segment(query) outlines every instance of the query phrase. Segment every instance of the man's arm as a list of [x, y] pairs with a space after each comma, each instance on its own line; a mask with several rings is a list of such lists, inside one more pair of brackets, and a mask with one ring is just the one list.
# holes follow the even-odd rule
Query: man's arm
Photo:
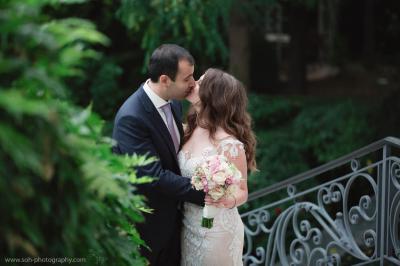
[[[158, 179], [149, 184], [151, 186], [166, 196], [174, 198], [178, 200], [191, 202], [200, 205], [204, 205], [204, 193], [193, 189], [189, 180], [191, 179], [180, 176], [169, 170], [163, 168], [160, 161], [157, 161], [142, 167], [138, 167], [138, 176], [150, 176]], [[159, 158], [149, 131], [145, 124], [141, 119], [129, 116], [120, 119], [115, 125], [116, 129], [113, 137], [117, 142], [120, 154], [131, 154], [135, 153], [141, 155], [147, 155], [151, 157]]]

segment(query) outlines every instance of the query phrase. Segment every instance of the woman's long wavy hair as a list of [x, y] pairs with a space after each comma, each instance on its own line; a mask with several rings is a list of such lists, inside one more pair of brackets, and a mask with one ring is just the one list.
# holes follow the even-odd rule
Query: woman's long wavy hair
[[247, 111], [247, 105], [248, 101], [245, 88], [240, 81], [231, 75], [221, 70], [211, 68], [206, 71], [199, 88], [200, 107], [198, 113], [192, 106], [189, 110], [187, 117], [187, 126], [184, 137], [184, 143], [190, 138], [197, 126], [207, 129], [210, 133], [210, 138], [214, 139], [216, 131], [220, 127], [230, 135], [235, 137], [244, 144], [248, 169], [252, 171], [256, 170], [255, 150], [256, 142], [255, 136], [251, 128], [252, 124], [251, 118]]

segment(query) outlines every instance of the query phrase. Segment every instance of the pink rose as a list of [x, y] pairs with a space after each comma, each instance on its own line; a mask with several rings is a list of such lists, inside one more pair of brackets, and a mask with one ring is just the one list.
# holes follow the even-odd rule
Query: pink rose
[[234, 177], [230, 176], [225, 180], [225, 184], [229, 185], [233, 184], [233, 178]]
[[210, 164], [210, 170], [211, 174], [213, 174], [217, 172], [218, 170], [219, 172], [220, 166], [221, 165], [219, 160], [217, 160], [215, 161]]

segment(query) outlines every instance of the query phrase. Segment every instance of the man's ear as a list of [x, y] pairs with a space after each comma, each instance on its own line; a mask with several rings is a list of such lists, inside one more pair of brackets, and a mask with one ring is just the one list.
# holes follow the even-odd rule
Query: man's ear
[[168, 87], [170, 85], [171, 79], [166, 75], [162, 75], [159, 77], [159, 81], [161, 85]]

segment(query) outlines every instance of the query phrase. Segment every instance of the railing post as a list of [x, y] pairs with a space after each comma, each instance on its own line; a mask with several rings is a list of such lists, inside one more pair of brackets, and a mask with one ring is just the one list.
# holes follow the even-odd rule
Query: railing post
[[388, 217], [388, 213], [389, 213], [387, 209], [388, 205], [388, 198], [390, 193], [389, 188], [390, 177], [389, 170], [389, 162], [388, 158], [390, 155], [391, 150], [389, 145], [387, 144], [383, 146], [382, 155], [382, 170], [379, 177], [378, 182], [378, 202], [380, 202], [379, 206], [380, 206], [378, 213], [378, 227], [377, 252], [378, 258], [379, 256], [380, 266], [384, 266], [385, 256], [388, 251], [388, 240], [389, 242], [388, 225], [389, 220]]

